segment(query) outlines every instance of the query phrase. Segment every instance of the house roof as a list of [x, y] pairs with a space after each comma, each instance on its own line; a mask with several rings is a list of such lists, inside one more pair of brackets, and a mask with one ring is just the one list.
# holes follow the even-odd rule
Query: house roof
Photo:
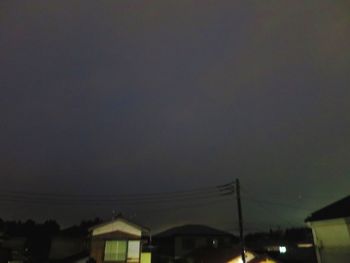
[[194, 225], [190, 224], [188, 225], [184, 225], [176, 227], [171, 228], [160, 233], [159, 233], [153, 237], [158, 238], [168, 237], [179, 236], [197, 236], [195, 235], [201, 236], [205, 235], [214, 236], [219, 236], [228, 235], [233, 236], [231, 233], [216, 229], [208, 226], [200, 225]]
[[87, 234], [88, 230], [83, 228], [79, 226], [73, 226], [63, 229], [58, 233], [54, 236], [65, 237], [83, 237], [87, 236]]
[[350, 195], [346, 197], [327, 206], [321, 209], [316, 211], [310, 215], [310, 216], [305, 219], [305, 222], [319, 221], [331, 219], [350, 217]]
[[116, 218], [110, 221], [106, 222], [104, 222], [100, 224], [94, 226], [89, 229], [90, 232], [97, 228], [99, 228], [106, 225], [110, 224], [117, 221], [122, 221], [144, 232], [150, 232], [150, 229], [146, 227], [140, 225], [131, 221], [130, 220], [125, 218], [121, 215], [118, 215]]

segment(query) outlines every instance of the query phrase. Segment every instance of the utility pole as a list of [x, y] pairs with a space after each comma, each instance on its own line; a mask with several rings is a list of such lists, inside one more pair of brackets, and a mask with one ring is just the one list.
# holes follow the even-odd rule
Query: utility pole
[[246, 263], [245, 254], [244, 233], [243, 235], [243, 224], [242, 211], [240, 193], [240, 183], [238, 177], [235, 182], [236, 190], [236, 195], [238, 211], [239, 230], [240, 237], [240, 241], [241, 257], [243, 263]]
[[236, 195], [238, 213], [239, 231], [240, 239], [241, 261], [242, 263], [246, 263], [245, 254], [244, 234], [243, 233], [243, 223], [242, 210], [240, 192], [240, 183], [238, 177], [235, 181], [227, 184], [221, 185], [218, 186], [219, 191], [222, 192], [222, 195], [231, 195], [235, 193]]

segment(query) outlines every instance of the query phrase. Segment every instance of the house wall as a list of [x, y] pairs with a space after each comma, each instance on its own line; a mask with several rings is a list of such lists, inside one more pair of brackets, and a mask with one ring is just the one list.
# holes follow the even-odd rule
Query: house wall
[[84, 251], [88, 248], [86, 239], [84, 238], [75, 238], [63, 237], [57, 236], [59, 237], [54, 237], [51, 242], [51, 246], [49, 255], [49, 259], [52, 260], [56, 260], [65, 258], [79, 253]]
[[142, 252], [141, 255], [140, 259], [140, 263], [149, 263], [153, 262], [150, 260], [152, 259], [151, 254], [150, 252]]
[[117, 236], [115, 236], [114, 239], [94, 238], [92, 238], [90, 252], [90, 257], [91, 257], [95, 259], [96, 263], [102, 263], [104, 262], [105, 244], [107, 240], [125, 240], [129, 242], [131, 241], [132, 242], [137, 241], [138, 248], [140, 249], [139, 252], [139, 258], [134, 257], [132, 253], [131, 254], [129, 253], [133, 251], [131, 248], [131, 244], [129, 243], [128, 242], [126, 254], [127, 252], [127, 257], [125, 261], [125, 263], [136, 263], [143, 262], [150, 263], [147, 261], [150, 261], [151, 257], [151, 253], [149, 252], [141, 252], [142, 247], [141, 246], [141, 240], [129, 239], [121, 239]]
[[91, 243], [90, 256], [91, 257], [94, 259], [95, 259], [96, 263], [103, 263], [104, 249], [105, 244], [105, 240], [101, 239], [92, 239]]
[[348, 263], [350, 256], [350, 218], [344, 218], [340, 219], [326, 220], [322, 221], [314, 222], [309, 223], [313, 230], [313, 232], [315, 247], [319, 263]]
[[[174, 247], [174, 258], [176, 259], [194, 250], [195, 249], [200, 248], [213, 247], [212, 241], [215, 240], [218, 242], [219, 247], [224, 247], [229, 245], [230, 243], [230, 239], [226, 237], [218, 236], [177, 236], [176, 238], [175, 236]], [[185, 248], [183, 245], [186, 239], [192, 239], [194, 244], [195, 245], [191, 248]]]
[[[175, 237], [174, 248], [174, 258], [176, 259], [192, 251], [196, 248], [205, 247], [207, 246], [207, 238], [203, 237], [187, 236], [177, 236], [179, 237]], [[184, 248], [183, 244], [186, 239], [192, 239], [194, 244], [193, 248]]]

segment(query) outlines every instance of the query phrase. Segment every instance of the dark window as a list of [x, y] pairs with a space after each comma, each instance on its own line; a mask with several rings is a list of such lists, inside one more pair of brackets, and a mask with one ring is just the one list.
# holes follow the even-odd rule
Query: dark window
[[213, 239], [212, 240], [212, 247], [217, 248], [218, 248], [219, 244], [219, 240], [215, 238]]
[[195, 239], [193, 238], [184, 238], [182, 241], [182, 248], [187, 250], [194, 249], [195, 247]]

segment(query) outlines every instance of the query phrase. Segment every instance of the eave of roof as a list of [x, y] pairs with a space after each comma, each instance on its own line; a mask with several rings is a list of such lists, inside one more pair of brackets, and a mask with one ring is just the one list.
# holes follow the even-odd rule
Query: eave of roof
[[104, 222], [98, 225], [94, 226], [90, 228], [89, 227], [89, 232], [93, 231], [93, 230], [106, 225], [119, 221], [122, 221], [133, 226], [138, 229], [144, 232], [150, 232], [150, 229], [146, 227], [142, 226], [127, 219], [121, 216], [117, 216], [116, 218], [110, 221]]
[[305, 222], [310, 222], [326, 220], [341, 218], [350, 217], [350, 195], [348, 196], [320, 209], [311, 214], [310, 216], [305, 219]]

